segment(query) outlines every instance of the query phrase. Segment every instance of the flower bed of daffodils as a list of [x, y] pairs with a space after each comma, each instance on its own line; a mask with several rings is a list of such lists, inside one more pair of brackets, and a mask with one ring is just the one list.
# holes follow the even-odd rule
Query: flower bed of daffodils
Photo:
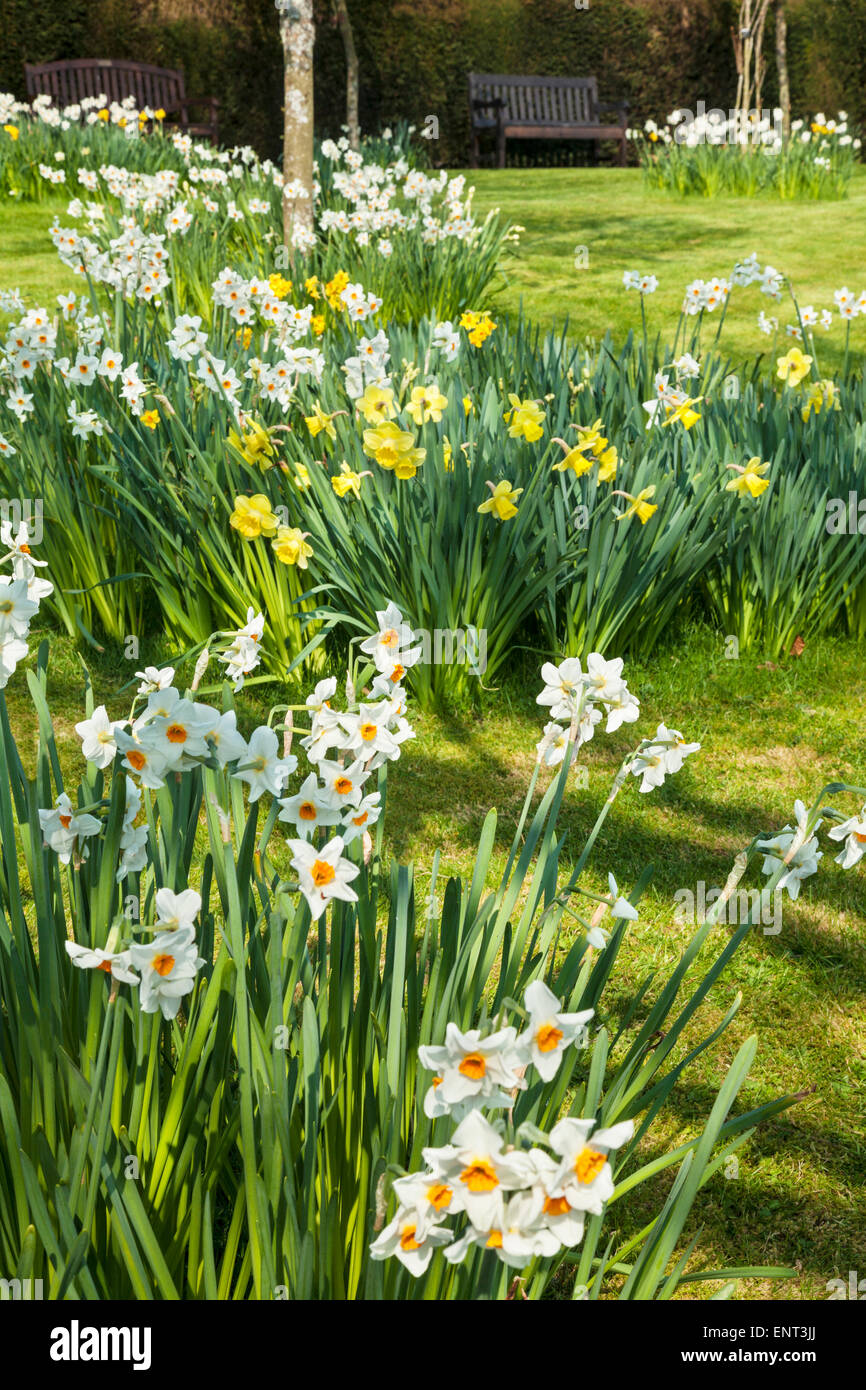
[[[651, 277], [625, 272], [641, 306], [641, 333], [594, 355], [499, 319], [487, 299], [508, 229], [474, 222], [465, 183], [328, 145], [319, 158], [314, 232], [279, 243], [280, 174], [248, 152], [223, 154], [156, 131], [172, 158], [157, 169], [112, 162], [76, 173], [82, 191], [51, 233], [61, 260], [81, 275], [80, 290], [45, 308], [4, 290], [0, 471], [9, 506], [2, 522], [0, 597], [0, 1267], [45, 1280], [49, 1298], [502, 1298], [557, 1288], [576, 1298], [669, 1299], [692, 1280], [728, 1276], [688, 1265], [702, 1188], [761, 1122], [797, 1101], [786, 1095], [744, 1113], [735, 1106], [758, 1044], [750, 1038], [731, 1060], [697, 1137], [647, 1163], [641, 1147], [690, 1061], [721, 1040], [739, 1004], [694, 1041], [701, 1002], [775, 894], [795, 897], [821, 857], [821, 831], [843, 871], [857, 872], [866, 846], [866, 790], [835, 783], [795, 806], [791, 823], [742, 847], [720, 897], [675, 967], [616, 1034], [606, 1029], [605, 993], [649, 877], [591, 892], [584, 874], [610, 806], [621, 795], [650, 795], [671, 776], [694, 777], [699, 746], [665, 722], [634, 741], [582, 847], [564, 844], [556, 820], [584, 744], [641, 718], [615, 650], [640, 650], [697, 604], [741, 640], [782, 652], [800, 633], [840, 626], [862, 633], [866, 568], [853, 527], [827, 529], [827, 503], [856, 487], [865, 396], [849, 360], [838, 383], [821, 376], [818, 310], [793, 304], [793, 345], [780, 344], [771, 374], [731, 372], [712, 342], [713, 321], [760, 292], [781, 303], [785, 277], [751, 258], [723, 277], [689, 285], [675, 343], [649, 344]], [[490, 882], [496, 813], [485, 821], [470, 883], [449, 880], [416, 899], [412, 869], [383, 861], [389, 768], [412, 737], [411, 706], [467, 696], [526, 641], [557, 656], [541, 665], [537, 760], [500, 881]], [[39, 610], [86, 644], [167, 632], [178, 652], [172, 666], [141, 663], [122, 719], [87, 695], [74, 720], [82, 751], [77, 781], [63, 779], [47, 696], [51, 643], [29, 651], [29, 630]], [[669, 1168], [672, 1184], [638, 1235], [616, 1241], [606, 1214]], [[27, 683], [39, 732], [35, 756], [16, 747], [2, 689]], [[233, 696], [254, 681], [274, 691], [268, 722], [244, 734]], [[435, 660], [431, 633], [471, 633], [472, 661]], [[742, 884], [756, 904], [724, 941], [713, 930]], [[848, 328], [863, 306], [846, 287], [835, 299]]]
[[628, 134], [635, 144], [646, 183], [654, 189], [686, 196], [730, 195], [752, 197], [767, 195], [783, 199], [835, 199], [846, 196], [862, 146], [860, 135], [849, 127], [847, 112], [839, 112], [836, 120], [819, 111], [812, 120], [795, 119], [785, 133], [781, 108], [772, 111], [756, 110], [746, 112], [714, 110], [707, 112], [673, 111], [661, 128], [653, 119]]

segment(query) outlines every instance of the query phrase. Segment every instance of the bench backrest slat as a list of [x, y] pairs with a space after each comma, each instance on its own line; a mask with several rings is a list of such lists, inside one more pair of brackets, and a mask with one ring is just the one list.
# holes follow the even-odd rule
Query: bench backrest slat
[[469, 77], [470, 99], [474, 101], [498, 97], [504, 101], [503, 116], [506, 123], [553, 125], [590, 125], [599, 123], [597, 78], [545, 77], [471, 73]]
[[85, 97], [105, 96], [109, 102], [119, 102], [128, 97], [133, 96], [138, 107], [167, 108], [175, 106], [185, 100], [185, 84], [183, 70], [173, 70], [132, 62], [96, 59], [25, 65], [27, 91], [30, 96], [45, 94], [52, 96], [56, 105], [65, 106], [79, 103]]

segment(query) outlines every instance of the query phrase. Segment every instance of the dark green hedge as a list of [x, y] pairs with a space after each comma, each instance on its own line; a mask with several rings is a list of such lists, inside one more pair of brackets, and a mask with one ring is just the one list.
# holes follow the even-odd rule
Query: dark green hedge
[[[589, 0], [587, 9], [576, 9], [573, 0], [348, 0], [360, 59], [362, 126], [370, 129], [405, 115], [420, 127], [431, 114], [439, 120], [439, 140], [429, 149], [434, 163], [465, 163], [468, 150], [466, 75], [469, 70], [597, 75], [603, 96], [629, 98], [636, 118], [663, 119], [675, 106], [731, 106], [736, 82], [730, 31], [738, 10], [735, 0]], [[23, 93], [22, 62], [72, 56], [132, 57], [185, 68], [189, 92], [220, 96], [224, 139], [251, 143], [274, 158], [280, 150], [281, 56], [274, 0], [127, 0], [0, 0], [0, 88]], [[793, 105], [797, 111], [846, 109], [852, 119], [866, 126], [866, 0], [789, 0], [789, 57]], [[345, 117], [343, 51], [329, 0], [317, 0], [316, 92], [319, 133], [336, 135]], [[777, 101], [772, 19], [766, 31], [768, 66], [764, 105]]]

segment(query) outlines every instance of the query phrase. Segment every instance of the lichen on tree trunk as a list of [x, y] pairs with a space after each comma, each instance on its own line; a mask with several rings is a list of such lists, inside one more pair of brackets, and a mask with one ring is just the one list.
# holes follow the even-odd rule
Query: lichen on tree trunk
[[313, 132], [314, 110], [313, 81], [313, 54], [315, 31], [312, 0], [276, 0], [280, 18], [280, 33], [284, 57], [283, 228], [285, 245], [293, 246], [296, 232], [309, 234], [313, 233]]

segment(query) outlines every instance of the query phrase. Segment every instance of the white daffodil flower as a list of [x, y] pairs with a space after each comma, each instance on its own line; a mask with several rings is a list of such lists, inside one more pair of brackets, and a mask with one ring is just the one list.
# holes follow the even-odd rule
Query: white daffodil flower
[[313, 692], [306, 697], [305, 704], [312, 714], [321, 711], [335, 695], [338, 682], [334, 676], [317, 682]]
[[133, 736], [120, 729], [116, 731], [115, 740], [118, 752], [122, 754], [121, 766], [138, 776], [142, 785], [151, 789], [158, 789], [164, 785], [165, 775], [169, 765], [167, 759], [160, 753], [150, 746], [145, 727], [140, 736]]
[[0, 690], [4, 689], [10, 678], [15, 672], [18, 663], [26, 657], [28, 653], [27, 642], [15, 637], [4, 638], [0, 635]]
[[513, 1268], [522, 1268], [533, 1258], [555, 1255], [559, 1251], [561, 1242], [545, 1219], [543, 1213], [544, 1197], [541, 1192], [530, 1190], [516, 1192], [506, 1200], [499, 1197], [489, 1223], [482, 1228], [472, 1227], [457, 1241], [443, 1252], [450, 1263], [460, 1262], [473, 1244], [492, 1251], [501, 1262]]
[[561, 1002], [541, 980], [534, 980], [524, 992], [524, 1004], [530, 1016], [526, 1031], [517, 1037], [516, 1047], [525, 1062], [533, 1064], [544, 1081], [551, 1081], [556, 1074], [565, 1051], [571, 1044], [580, 1045], [585, 1033], [585, 1026], [594, 1013], [592, 1009], [577, 1013], [561, 1013]]
[[625, 683], [622, 678], [623, 658], [606, 661], [600, 653], [590, 653], [587, 659], [587, 669], [582, 679], [591, 700], [606, 703], [620, 698], [625, 688]]
[[347, 766], [337, 761], [324, 759], [318, 763], [318, 771], [323, 784], [321, 795], [323, 801], [330, 809], [342, 812], [351, 806], [357, 805], [361, 798], [363, 786], [369, 775], [365, 770], [363, 762], [357, 759]]
[[551, 767], [559, 765], [564, 757], [568, 746], [569, 736], [569, 731], [555, 722], [549, 722], [544, 727], [542, 739], [535, 745], [539, 758], [546, 766]]
[[[802, 840], [808, 828], [808, 813], [803, 802], [798, 799], [794, 804], [796, 827], [786, 825], [777, 836], [756, 842], [756, 847], [765, 851], [778, 851], [765, 853], [761, 872], [768, 876], [774, 875], [783, 865], [796, 839], [802, 842], [788, 862], [785, 871], [776, 886], [777, 890], [787, 889], [790, 899], [797, 900], [802, 880], [817, 872], [818, 861], [824, 854], [818, 849], [819, 841], [814, 832], [809, 839]], [[823, 823], [820, 818], [812, 828], [813, 832], [818, 830]]]
[[[36, 574], [37, 568], [45, 568], [49, 562], [34, 558], [30, 546], [30, 537], [27, 523], [22, 521], [15, 535], [10, 521], [0, 524], [0, 548], [6, 552], [2, 558], [12, 560], [12, 578], [17, 581], [24, 580], [27, 584], [27, 598], [38, 605], [41, 600], [53, 592], [54, 586], [47, 580], [39, 579]], [[0, 436], [0, 457], [2, 454], [2, 436]]]
[[422, 1067], [435, 1072], [435, 1079], [425, 1098], [425, 1110], [435, 1102], [438, 1113], [448, 1113], [452, 1107], [460, 1105], [506, 1106], [511, 1104], [510, 1092], [516, 1088], [525, 1089], [526, 1083], [520, 1074], [521, 1059], [516, 1050], [517, 1031], [510, 1026], [483, 1037], [477, 1028], [463, 1034], [455, 1023], [448, 1022], [445, 1045], [421, 1045], [417, 1054]]
[[350, 843], [376, 824], [382, 814], [381, 801], [381, 793], [375, 792], [364, 796], [357, 806], [351, 807], [346, 810], [343, 817], [341, 834], [346, 844]]
[[148, 865], [148, 829], [146, 825], [138, 827], [130, 826], [123, 831], [120, 843], [121, 857], [115, 876], [116, 883], [122, 882], [129, 874], [143, 871]]
[[153, 666], [147, 666], [141, 671], [134, 673], [141, 682], [137, 691], [137, 695], [148, 695], [156, 691], [162, 690], [171, 686], [175, 676], [175, 668], [167, 667], [159, 669]]
[[620, 1147], [633, 1136], [634, 1126], [631, 1120], [621, 1122], [609, 1128], [595, 1129], [595, 1119], [567, 1118], [559, 1121], [549, 1135], [550, 1144], [561, 1160], [551, 1186], [551, 1196], [564, 1196], [573, 1210], [601, 1214], [604, 1204], [612, 1195], [614, 1188], [611, 1166], [608, 1160], [609, 1151]]
[[453, 1216], [463, 1211], [462, 1196], [452, 1183], [445, 1182], [433, 1172], [414, 1173], [393, 1181], [393, 1189], [402, 1209], [413, 1209], [426, 1219], [441, 1220], [448, 1216]]
[[440, 1152], [445, 1157], [440, 1159], [435, 1149], [424, 1149], [424, 1159], [437, 1175], [454, 1182], [470, 1220], [477, 1229], [489, 1229], [505, 1192], [524, 1187], [531, 1173], [526, 1154], [516, 1150], [505, 1152], [503, 1136], [476, 1110], [472, 1110], [461, 1122], [452, 1137], [452, 1144]]
[[601, 710], [590, 704], [585, 709], [577, 725], [575, 743], [576, 749], [592, 739], [596, 726], [602, 721], [603, 715]]
[[551, 1192], [555, 1183], [559, 1165], [550, 1154], [540, 1148], [532, 1148], [527, 1155], [532, 1171], [531, 1185], [533, 1190], [541, 1200], [541, 1212], [538, 1219], [548, 1227], [562, 1245], [570, 1247], [577, 1245], [582, 1240], [584, 1228], [584, 1216], [582, 1211], [573, 1209], [565, 1195], [552, 1196]]
[[305, 750], [310, 762], [317, 763], [324, 759], [332, 748], [342, 748], [345, 736], [342, 724], [343, 715], [324, 706], [314, 713], [310, 734], [301, 740], [301, 745]]
[[216, 723], [205, 735], [207, 743], [214, 745], [216, 759], [221, 767], [244, 756], [247, 750], [246, 741], [237, 729], [237, 716], [233, 709], [216, 718]]
[[392, 1221], [384, 1229], [370, 1247], [371, 1259], [382, 1260], [395, 1256], [413, 1276], [417, 1277], [426, 1272], [436, 1246], [447, 1245], [452, 1239], [451, 1229], [437, 1224], [434, 1220], [423, 1219], [414, 1208], [400, 1208]]
[[187, 889], [178, 894], [167, 888], [161, 888], [156, 892], [155, 903], [157, 917], [156, 926], [170, 931], [193, 926], [202, 906], [202, 899], [196, 891]]
[[613, 733], [624, 723], [632, 723], [638, 719], [640, 712], [640, 702], [623, 684], [621, 692], [615, 696], [606, 697], [607, 716], [606, 733]]
[[845, 841], [843, 849], [835, 858], [835, 862], [847, 869], [857, 864], [866, 853], [866, 812], [861, 811], [859, 815], [851, 817], [842, 823], [835, 826], [828, 831], [829, 838], [838, 841]]
[[194, 928], [190, 925], [184, 925], [175, 930], [157, 933], [151, 943], [131, 946], [129, 952], [132, 964], [141, 973], [140, 1006], [144, 1013], [154, 1013], [159, 1009], [165, 1019], [175, 1018], [179, 1010], [182, 997], [193, 990], [197, 971], [207, 962], [197, 954]]
[[276, 797], [280, 794], [288, 778], [297, 769], [297, 757], [292, 754], [285, 758], [279, 758], [279, 741], [276, 732], [267, 726], [261, 726], [252, 733], [246, 749], [232, 778], [248, 783], [250, 803], [258, 800], [265, 791]]
[[117, 755], [117, 745], [115, 739], [115, 730], [125, 728], [126, 720], [109, 720], [104, 704], [100, 705], [94, 711], [90, 719], [82, 721], [75, 725], [75, 730], [82, 741], [82, 753], [86, 760], [101, 769], [108, 767]]
[[407, 669], [421, 660], [422, 646], [413, 647], [416, 636], [409, 624], [404, 623], [401, 612], [393, 602], [389, 602], [385, 610], [376, 610], [378, 632], [360, 644], [360, 650], [370, 656], [377, 670], [392, 677], [396, 667]]
[[28, 583], [26, 579], [10, 579], [6, 577], [0, 577], [0, 641], [16, 638], [27, 638], [30, 623], [38, 610], [38, 602], [28, 597]]
[[74, 966], [83, 969], [98, 969], [122, 982], [137, 985], [140, 979], [130, 968], [130, 951], [115, 953], [89, 947], [67, 940], [64, 946]]
[[662, 785], [667, 775], [679, 771], [686, 756], [701, 749], [699, 743], [686, 743], [683, 736], [679, 731], [667, 729], [664, 723], [660, 723], [651, 744], [636, 755], [632, 763], [630, 772], [637, 777], [644, 776], [639, 790], [644, 793]]
[[390, 700], [384, 700], [373, 704], [361, 703], [357, 714], [343, 715], [341, 721], [347, 735], [344, 748], [366, 762], [375, 754], [384, 754], [387, 758], [398, 752], [398, 746], [388, 726], [393, 717], [393, 709]]
[[631, 903], [619, 895], [617, 884], [613, 874], [609, 872], [608, 879], [611, 902], [610, 909], [613, 916], [637, 921], [638, 913]]
[[182, 697], [173, 686], [149, 694], [147, 708], [132, 726], [132, 733], [162, 757], [169, 768], [180, 771], [196, 764], [196, 760], [208, 757], [206, 736], [214, 724], [214, 713], [205, 706], [197, 705]]
[[[102, 829], [101, 822], [93, 815], [76, 813], [67, 794], [63, 793], [58, 796], [53, 809], [40, 809], [39, 814], [44, 846], [53, 850], [57, 853], [61, 863], [68, 864], [77, 840], [95, 835]], [[86, 857], [87, 846], [83, 845], [78, 848], [82, 858]]]
[[298, 792], [293, 796], [280, 799], [279, 804], [282, 808], [277, 819], [296, 826], [298, 833], [306, 839], [311, 839], [317, 826], [340, 825], [342, 817], [342, 807], [332, 805], [330, 799], [322, 792], [315, 772], [311, 772], [302, 784]]
[[581, 664], [578, 658], [568, 658], [557, 666], [549, 662], [542, 664], [541, 676], [546, 685], [536, 699], [537, 704], [549, 706], [552, 719], [570, 719], [575, 711], [583, 683], [583, 676]]
[[304, 840], [288, 840], [289, 848], [293, 851], [292, 866], [298, 871], [301, 890], [309, 906], [314, 922], [322, 914], [330, 901], [335, 898], [349, 902], [358, 901], [358, 895], [349, 885], [360, 872], [359, 867], [341, 856], [344, 845], [343, 837], [337, 836], [319, 850]]

